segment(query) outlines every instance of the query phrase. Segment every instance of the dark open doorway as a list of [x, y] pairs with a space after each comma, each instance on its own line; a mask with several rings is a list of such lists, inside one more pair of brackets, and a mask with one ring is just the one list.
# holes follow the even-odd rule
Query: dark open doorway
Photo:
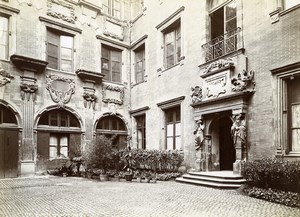
[[236, 157], [235, 149], [232, 138], [231, 133], [232, 120], [228, 117], [222, 117], [219, 121], [219, 135], [220, 155], [220, 170], [233, 170], [233, 164], [235, 161], [235, 155]]

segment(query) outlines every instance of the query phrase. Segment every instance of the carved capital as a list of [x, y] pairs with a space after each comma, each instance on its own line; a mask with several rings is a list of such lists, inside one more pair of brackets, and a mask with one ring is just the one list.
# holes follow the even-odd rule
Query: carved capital
[[85, 109], [86, 108], [88, 107], [89, 109], [92, 105], [93, 109], [95, 109], [95, 105], [97, 100], [97, 96], [93, 93], [84, 92], [83, 95]]
[[34, 84], [31, 84], [21, 83], [20, 87], [21, 91], [21, 96], [22, 100], [24, 100], [26, 95], [27, 100], [29, 101], [31, 96], [32, 96], [32, 100], [35, 101], [36, 99], [36, 92], [38, 89], [38, 85]]
[[0, 66], [0, 87], [5, 86], [3, 85], [7, 85], [6, 84], [11, 82], [11, 78], [12, 79], [15, 77], [13, 76], [5, 70], [3, 69], [1, 65]]

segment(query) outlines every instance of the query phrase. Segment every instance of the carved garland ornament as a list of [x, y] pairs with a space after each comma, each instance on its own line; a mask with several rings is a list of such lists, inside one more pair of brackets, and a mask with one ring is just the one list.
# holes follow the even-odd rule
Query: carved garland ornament
[[31, 94], [32, 96], [32, 100], [35, 101], [36, 99], [36, 92], [38, 89], [38, 85], [34, 84], [29, 84], [23, 83], [20, 85], [21, 91], [21, 97], [23, 101], [25, 99], [25, 95], [27, 96], [27, 100], [29, 101]]
[[206, 74], [214, 70], [223, 68], [231, 66], [235, 65], [234, 64], [231, 58], [226, 58], [228, 59], [221, 59], [212, 63], [208, 66], [203, 73]]
[[[102, 101], [106, 103], [113, 103], [121, 105], [123, 104], [124, 94], [124, 88], [119, 87], [110, 85], [104, 85], [102, 89], [102, 93], [103, 97]], [[119, 99], [108, 98], [107, 95], [107, 91], [112, 91], [121, 93], [120, 94], [120, 95]]]
[[[73, 6], [63, 1], [59, 0], [48, 0], [48, 5], [47, 3], [48, 8], [47, 15], [60, 19], [61, 19], [70, 23], [72, 23], [74, 24], [77, 18], [75, 15], [74, 8]], [[53, 5], [53, 3], [58, 5], [64, 7], [68, 8], [70, 11], [70, 16], [65, 15], [59, 12], [57, 12], [52, 9]]]
[[2, 68], [0, 64], [0, 87], [6, 85], [6, 84], [11, 82], [11, 78], [12, 79], [15, 77], [13, 76]]
[[[61, 77], [60, 77], [56, 75], [47, 75], [46, 78], [46, 89], [48, 90], [50, 95], [52, 99], [55, 103], [58, 103], [59, 107], [64, 107], [64, 104], [67, 104], [71, 99], [73, 93], [74, 95], [75, 91], [75, 84], [74, 80]], [[67, 85], [67, 89], [66, 87]]]

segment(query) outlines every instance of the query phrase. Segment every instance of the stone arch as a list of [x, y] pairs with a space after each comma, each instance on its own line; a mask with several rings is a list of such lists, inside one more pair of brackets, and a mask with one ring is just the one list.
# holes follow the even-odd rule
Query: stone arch
[[113, 114], [109, 112], [105, 113], [104, 113], [97, 118], [94, 123], [93, 130], [94, 134], [94, 136], [97, 128], [97, 126], [100, 120], [101, 119], [105, 117], [111, 116], [115, 116], [119, 118], [124, 122], [128, 135], [130, 135], [130, 129], [128, 125], [128, 121], [125, 118], [125, 117], [118, 113], [114, 114]]
[[22, 119], [20, 113], [21, 115], [21, 112], [16, 106], [1, 99], [0, 100], [0, 105], [2, 105], [9, 109], [11, 111], [12, 111], [15, 116], [17, 123], [18, 128], [22, 128]]
[[[34, 129], [37, 129], [37, 126], [40, 119], [43, 114], [52, 110], [58, 109], [58, 106], [56, 105], [52, 105], [54, 106], [49, 106], [42, 109], [37, 113], [34, 119]], [[64, 109], [69, 112], [73, 114], [77, 119], [79, 122], [81, 131], [84, 132], [85, 132], [85, 127], [84, 122], [79, 113], [71, 107], [65, 106]]]

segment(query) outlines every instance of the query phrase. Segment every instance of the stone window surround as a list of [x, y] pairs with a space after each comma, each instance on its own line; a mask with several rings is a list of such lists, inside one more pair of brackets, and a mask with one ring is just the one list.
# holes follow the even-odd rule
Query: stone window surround
[[287, 84], [286, 79], [291, 78], [296, 75], [300, 75], [300, 62], [292, 64], [277, 68], [270, 70], [273, 75], [275, 80], [274, 83], [276, 84], [275, 89], [273, 100], [274, 100], [275, 109], [274, 118], [275, 122], [276, 148], [277, 148], [276, 155], [286, 157], [300, 157], [300, 152], [291, 152], [290, 147], [288, 136], [289, 136], [287, 119], [288, 119], [286, 99], [287, 101]]
[[17, 9], [1, 4], [0, 5], [0, 15], [3, 15], [8, 18], [9, 37], [8, 42], [8, 54], [7, 59], [2, 59], [0, 60], [9, 61], [9, 57], [13, 54], [16, 53], [16, 38], [17, 26], [16, 21], [17, 23], [16, 16], [20, 11], [21, 10]]
[[74, 74], [75, 76], [75, 71], [77, 64], [77, 49], [79, 46], [79, 34], [81, 34], [82, 30], [65, 24], [60, 23], [44, 17], [40, 16], [39, 19], [45, 28], [45, 33], [43, 37], [44, 37], [45, 44], [42, 44], [42, 50], [45, 52], [42, 52], [42, 58], [40, 59], [46, 60], [47, 58], [47, 35], [46, 33], [48, 28], [56, 30], [60, 32], [64, 32], [73, 36], [73, 71], [71, 72], [63, 71], [55, 69], [49, 68], [47, 66], [47, 69], [51, 69], [51, 71], [60, 72], [70, 74]]
[[[159, 42], [158, 44], [157, 42], [157, 50], [161, 52], [157, 55], [157, 70], [159, 77], [161, 74], [161, 72], [163, 72], [176, 66], [185, 64], [183, 62], [185, 58], [184, 55], [184, 31], [183, 33], [184, 27], [183, 28], [184, 22], [184, 17], [183, 12], [185, 8], [186, 7], [182, 6], [176, 11], [156, 26], [156, 28], [159, 32], [158, 38]], [[168, 28], [178, 20], [180, 20], [181, 36], [181, 57], [179, 58], [177, 63], [176, 63], [172, 66], [168, 68], [165, 68], [164, 45], [164, 34], [166, 29]]]
[[279, 21], [281, 16], [283, 16], [290, 13], [295, 10], [300, 8], [300, 4], [295, 5], [289, 8], [284, 9], [284, 0], [274, 0], [274, 10], [270, 13], [269, 13], [271, 21], [272, 25], [273, 24]]

